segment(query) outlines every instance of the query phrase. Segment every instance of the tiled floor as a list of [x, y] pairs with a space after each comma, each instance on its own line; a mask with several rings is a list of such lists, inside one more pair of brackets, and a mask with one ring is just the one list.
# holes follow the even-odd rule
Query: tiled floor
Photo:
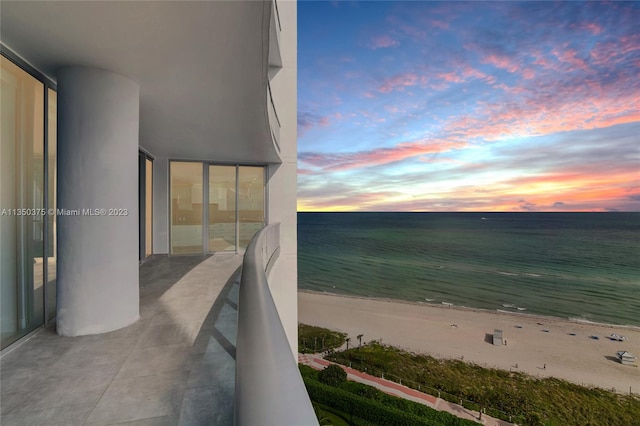
[[53, 330], [45, 330], [5, 355], [0, 361], [0, 425], [111, 425], [116, 424], [139, 425], [231, 425], [233, 417], [233, 399], [235, 383], [235, 350], [239, 277], [242, 257], [233, 254], [210, 256], [154, 256], [140, 266], [140, 320], [124, 329], [100, 335], [71, 338], [57, 336]]

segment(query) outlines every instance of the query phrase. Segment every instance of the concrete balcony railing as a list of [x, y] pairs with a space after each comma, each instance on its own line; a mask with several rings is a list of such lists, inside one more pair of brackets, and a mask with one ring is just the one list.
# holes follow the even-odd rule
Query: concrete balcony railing
[[275, 145], [278, 152], [280, 152], [280, 134], [281, 124], [275, 105], [273, 98], [270, 83], [267, 86], [267, 102], [268, 116], [272, 137]]
[[298, 369], [296, 360], [292, 353], [276, 307], [269, 288], [267, 275], [279, 255], [279, 223], [264, 228], [255, 235], [245, 252], [243, 263], [238, 305], [238, 326], [236, 348], [236, 377], [234, 422], [236, 426], [275, 425], [318, 425], [314, 411]]

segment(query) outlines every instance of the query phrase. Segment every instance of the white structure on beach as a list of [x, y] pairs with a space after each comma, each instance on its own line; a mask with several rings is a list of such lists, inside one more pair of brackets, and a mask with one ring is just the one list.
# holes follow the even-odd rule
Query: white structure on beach
[[617, 357], [621, 364], [626, 365], [634, 365], [636, 360], [637, 360], [637, 357], [631, 353], [627, 351], [618, 351], [617, 353]]
[[493, 336], [493, 344], [497, 346], [500, 346], [504, 345], [503, 338], [503, 330], [499, 329], [494, 329]]

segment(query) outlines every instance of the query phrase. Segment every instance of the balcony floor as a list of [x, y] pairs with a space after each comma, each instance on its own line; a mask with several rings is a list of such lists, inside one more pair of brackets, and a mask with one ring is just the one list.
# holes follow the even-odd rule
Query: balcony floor
[[241, 257], [232, 253], [211, 256], [154, 256], [140, 266], [140, 320], [126, 328], [105, 334], [72, 338], [59, 336], [51, 329], [44, 330], [3, 356], [0, 362], [0, 384], [1, 390], [0, 421], [1, 425], [111, 425], [116, 424], [139, 425], [232, 425], [235, 381], [235, 346], [237, 330], [237, 306]]

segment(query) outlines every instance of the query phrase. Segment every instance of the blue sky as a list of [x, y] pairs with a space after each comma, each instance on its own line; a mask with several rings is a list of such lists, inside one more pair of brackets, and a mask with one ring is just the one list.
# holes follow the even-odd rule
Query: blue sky
[[579, 3], [573, 2], [298, 2], [298, 210], [308, 211], [640, 211], [640, 25], [640, 2]]

